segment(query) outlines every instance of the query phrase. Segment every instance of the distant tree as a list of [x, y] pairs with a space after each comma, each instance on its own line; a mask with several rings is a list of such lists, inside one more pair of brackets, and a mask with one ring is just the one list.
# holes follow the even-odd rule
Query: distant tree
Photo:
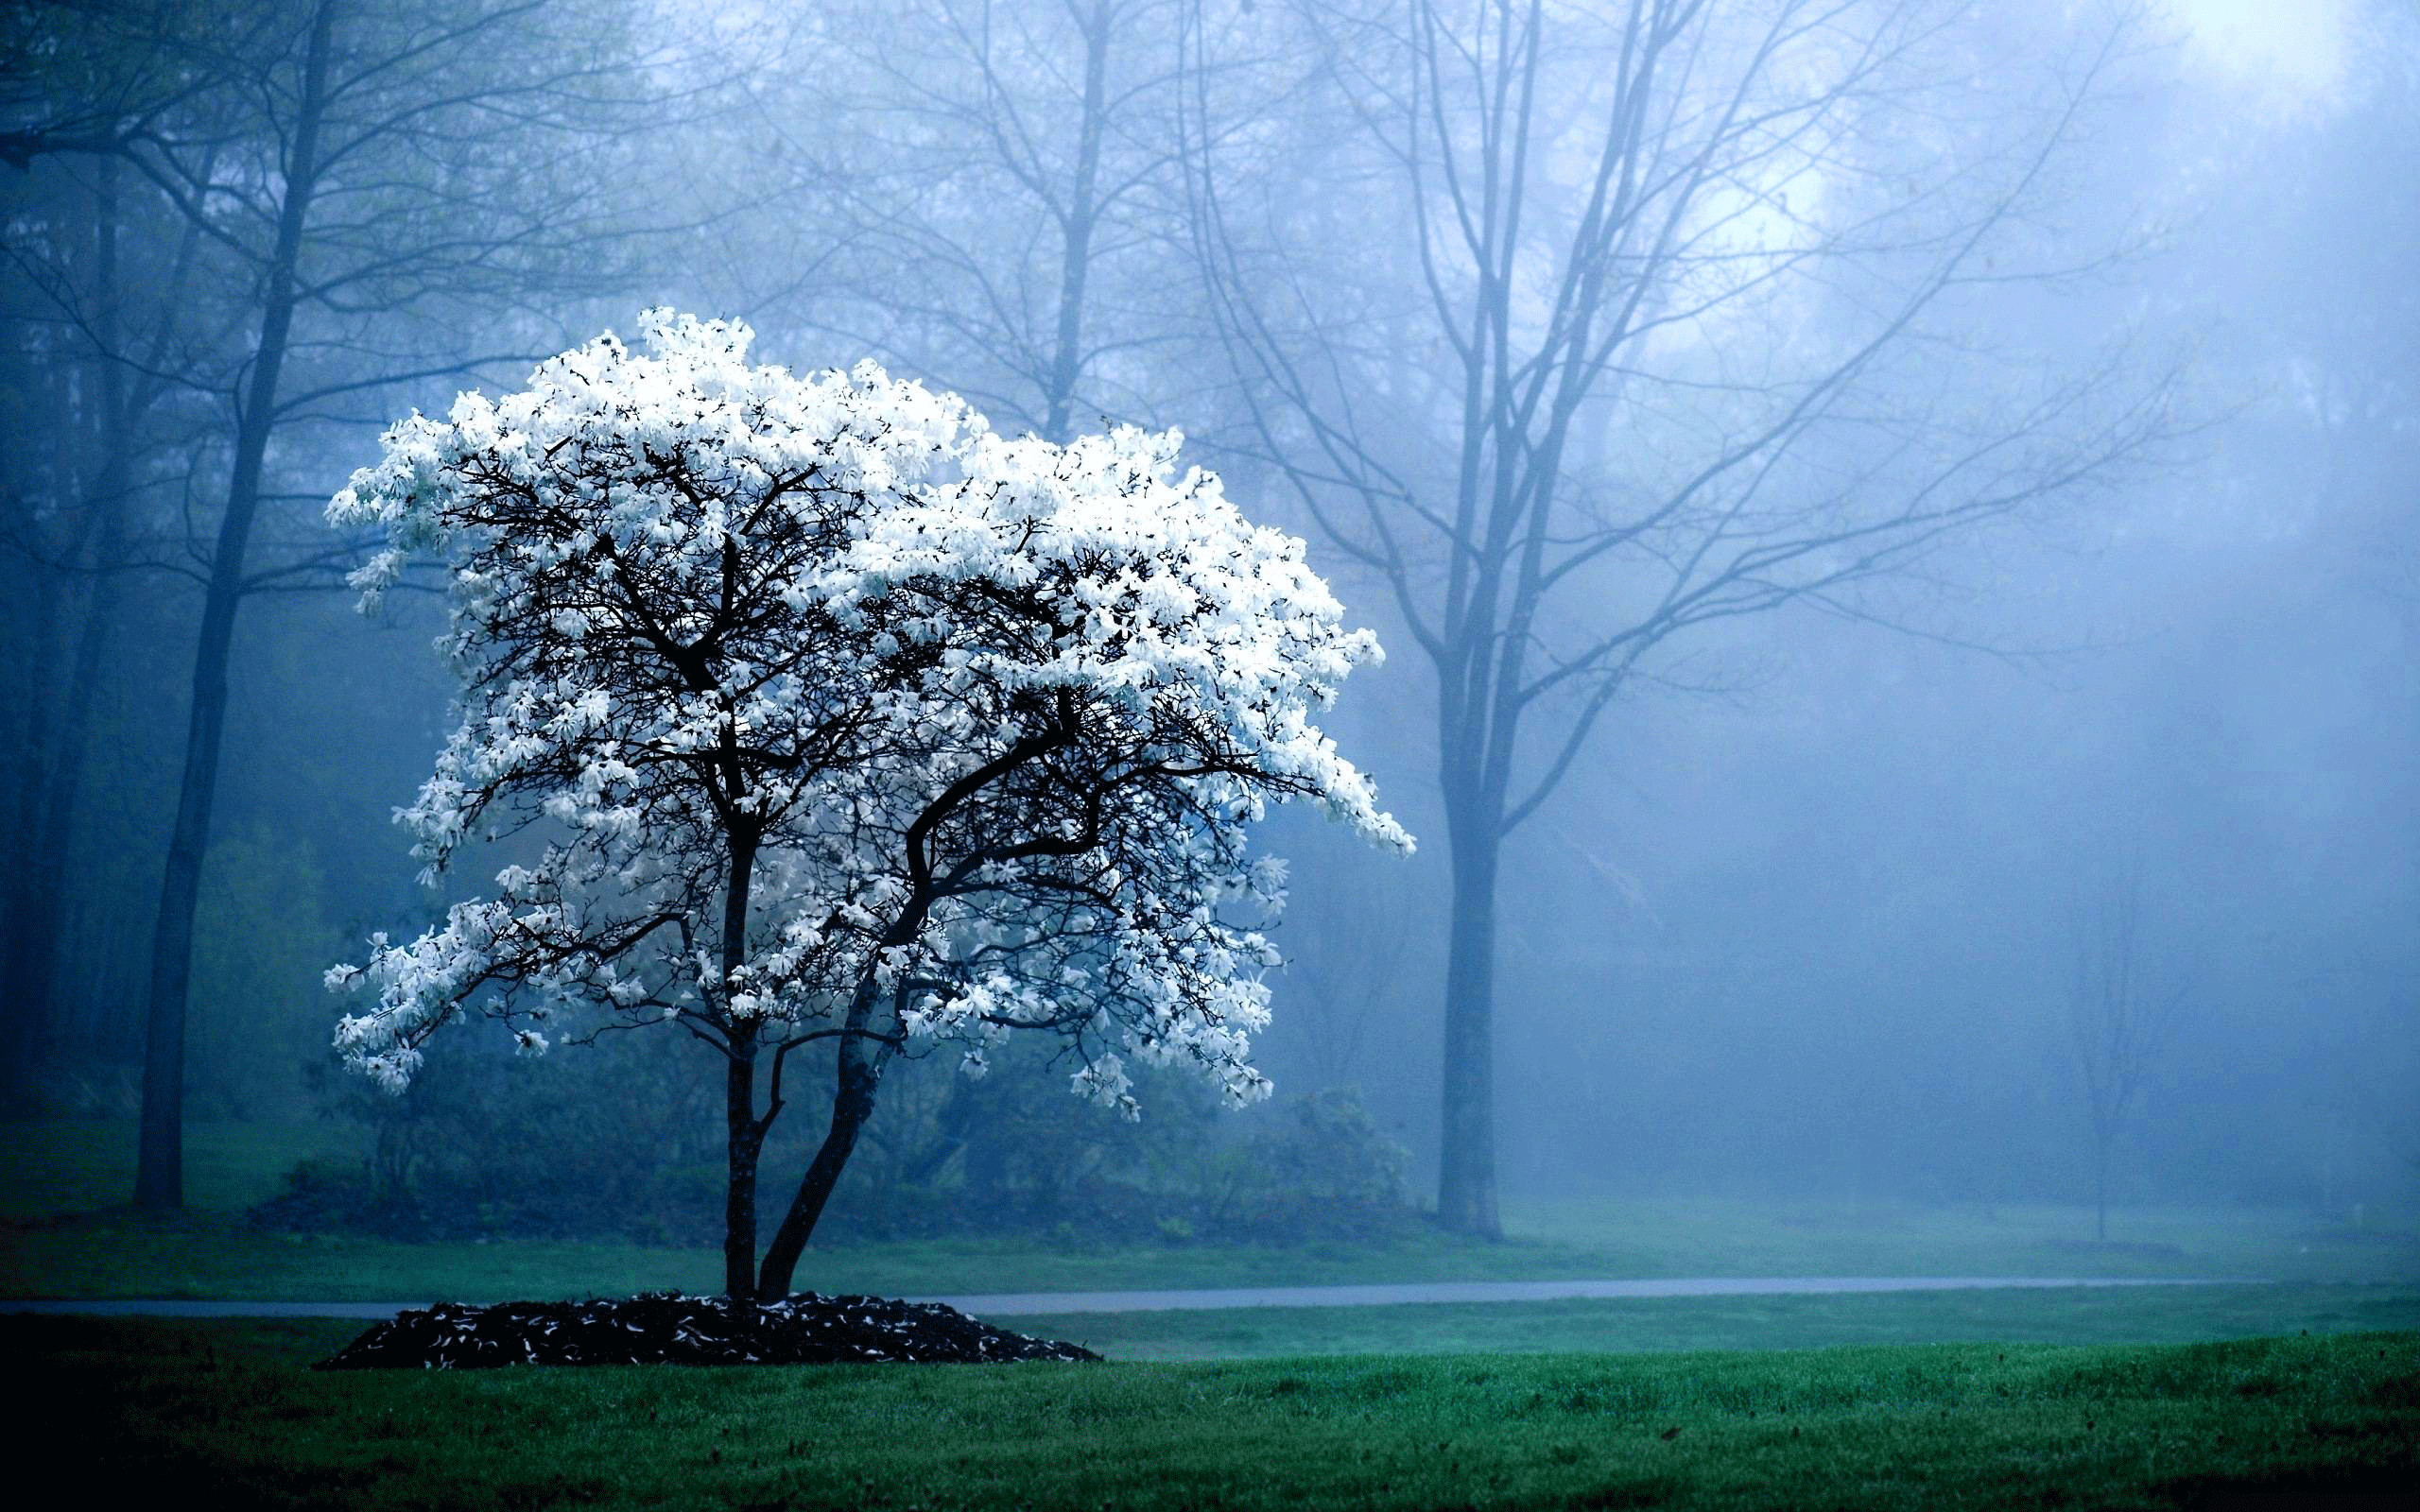
[[[500, 1019], [534, 1053], [559, 1017], [576, 1039], [652, 1022], [677, 1025], [723, 1058], [728, 1164], [724, 1285], [733, 1296], [782, 1295], [896, 1057], [954, 1043], [979, 1075], [986, 1048], [1021, 1030], [1059, 1037], [1079, 1094], [1134, 1112], [1123, 1055], [1195, 1065], [1238, 1104], [1266, 1094], [1248, 1040], [1267, 1020], [1269, 945], [1247, 916], [1278, 903], [1283, 868], [1246, 855], [1246, 827], [1270, 801], [1307, 798], [1373, 840], [1409, 844], [1311, 719], [1376, 642], [1351, 630], [1293, 537], [1247, 525], [1210, 475], [1173, 472], [1177, 438], [1124, 430], [1068, 442], [1000, 439], [960, 403], [864, 368], [806, 378], [746, 363], [747, 330], [651, 313], [643, 353], [608, 336], [542, 365], [526, 392], [459, 399], [449, 421], [407, 420], [329, 509], [339, 527], [381, 526], [391, 543], [358, 576], [370, 604], [416, 551], [441, 554], [454, 588], [449, 650], [466, 685], [460, 721], [406, 818], [434, 876], [472, 839], [519, 834], [522, 859], [497, 872], [493, 898], [453, 904], [442, 925], [329, 975], [376, 998], [337, 1034], [354, 1065], [400, 1090], [431, 1033], [467, 1010]], [[757, 1264], [756, 1165], [794, 1052], [830, 1041], [834, 1079], [829, 1129]]]
[[227, 713], [227, 671], [241, 603], [260, 590], [337, 582], [347, 551], [283, 526], [281, 476], [310, 427], [392, 412], [381, 391], [532, 355], [556, 340], [532, 306], [600, 292], [616, 278], [641, 189], [629, 143], [653, 88], [630, 9], [611, 0], [255, 0], [219, 6], [153, 0], [126, 6], [39, 5], [9, 15], [10, 67], [0, 73], [0, 161], [115, 161], [123, 185], [198, 232], [216, 341], [176, 374], [215, 404], [216, 424], [194, 469], [214, 480], [153, 563], [197, 580], [201, 595], [178, 800], [159, 891], [146, 1004], [144, 1092], [135, 1200], [150, 1208], [181, 1203], [185, 1024], [198, 909]]
[[1319, 889], [1288, 913], [1283, 939], [1289, 947], [1286, 979], [1291, 989], [1288, 1034], [1300, 1047], [1299, 1065], [1315, 1079], [1312, 1090], [1348, 1088], [1368, 1072], [1363, 1051], [1392, 1037], [1392, 1008], [1403, 993], [1408, 949], [1405, 923], [1415, 906], [1409, 889], [1392, 878], [1352, 875], [1352, 885]]
[[192, 6], [134, 0], [111, 8], [55, 3], [11, 7], [0, 23], [0, 262], [9, 271], [0, 301], [0, 841], [14, 860], [0, 905], [1, 1095], [21, 1106], [41, 1096], [40, 1062], [56, 1022], [66, 908], [77, 889], [66, 852], [85, 780], [92, 718], [124, 607], [123, 586], [149, 490], [161, 481], [177, 437], [164, 418], [201, 366], [219, 302], [197, 287], [199, 238], [116, 154], [126, 134], [160, 120], [188, 99], [194, 84], [172, 59], [206, 24]]
[[2366, 4], [2352, 9], [2347, 79], [2335, 108], [2287, 137], [2273, 163], [2258, 165], [2276, 186], [2270, 194], [2295, 211], [2273, 218], [2285, 243], [2274, 255], [2294, 281], [2294, 295], [2268, 301], [2274, 343], [2260, 352], [2276, 365], [2259, 377], [2288, 400], [2285, 415], [2312, 430], [2321, 473], [2280, 480], [2289, 490], [2314, 489], [2335, 510], [2368, 519], [2351, 577], [2382, 595], [2398, 612], [2411, 638], [2420, 641], [2420, 291], [2409, 275], [2411, 248], [2420, 245], [2420, 203], [2398, 188], [2411, 177], [2404, 167], [2420, 149], [2420, 9], [2389, 4]]
[[2081, 919], [2067, 1005], [2073, 1062], [2083, 1091], [2092, 1151], [2096, 1241], [2106, 1242], [2108, 1177], [2116, 1143], [2129, 1124], [2148, 1076], [2166, 1047], [2171, 1022], [2185, 993], [2181, 988], [2155, 988], [2142, 957], [2140, 882], [2131, 877], [2116, 885], [2097, 912]]
[[1575, 7], [1538, 0], [1346, 0], [1290, 7], [1317, 110], [1240, 130], [1260, 101], [1232, 98], [1215, 63], [1238, 27], [1257, 48], [1264, 20], [1197, 6], [1191, 214], [1253, 452], [1276, 468], [1330, 544], [1381, 583], [1434, 676], [1438, 774], [1450, 867], [1438, 1217], [1448, 1229], [1498, 1234], [1495, 1143], [1496, 912], [1504, 848], [1582, 762], [1615, 700], [1643, 684], [1697, 682], [1683, 660], [1736, 619], [1794, 607], [1957, 639], [1926, 618], [1954, 541], [2107, 482], [2169, 430], [2166, 387], [2122, 350], [2033, 355], [1984, 348], [1978, 302], [2110, 266], [2044, 235], [2093, 102], [2127, 49], [2134, 7], [2119, 3], [2069, 21], [2031, 57], [2004, 45], [2018, 15], [1953, 0], [1630, 0]]
[[[797, 62], [762, 84], [762, 117], [781, 149], [745, 171], [793, 207], [763, 275], [742, 281], [768, 308], [948, 382], [1002, 424], [1063, 441], [1105, 415], [1132, 419], [1162, 410], [1172, 388], [1171, 360], [1200, 331], [1178, 168], [1183, 0], [838, 0], [797, 12], [787, 44]], [[780, 275], [788, 286], [764, 289], [765, 274]]]
[[1, 249], [15, 275], [16, 298], [0, 309], [13, 377], [3, 421], [13, 440], [0, 468], [0, 569], [9, 608], [0, 719], [10, 758], [0, 805], [0, 840], [15, 858], [0, 916], [0, 980], [7, 983], [7, 1023], [0, 1043], [0, 1094], [21, 1106], [40, 1098], [39, 1064], [58, 1018], [76, 873], [68, 855], [88, 772], [95, 713], [100, 704], [130, 574], [146, 561], [147, 524], [207, 423], [195, 403], [218, 355], [214, 301], [199, 297], [200, 231], [134, 186], [121, 161], [105, 155], [68, 171], [52, 160], [15, 176]]

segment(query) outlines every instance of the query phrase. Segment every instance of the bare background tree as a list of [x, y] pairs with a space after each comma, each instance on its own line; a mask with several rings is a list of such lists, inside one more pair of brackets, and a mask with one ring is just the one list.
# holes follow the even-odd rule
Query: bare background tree
[[2075, 1069], [2082, 1085], [2091, 1140], [2096, 1242], [2107, 1243], [2108, 1179], [2116, 1143], [2136, 1111], [2147, 1081], [2169, 1043], [2170, 1030], [2185, 995], [2184, 987], [2157, 982], [2142, 938], [2142, 885], [2138, 875], [2130, 872], [2100, 904], [2081, 917], [2066, 1012]]
[[1167, 360], [1190, 331], [1190, 282], [1177, 170], [1178, 0], [915, 0], [907, 6], [851, 2], [796, 15], [785, 52], [799, 68], [770, 71], [755, 84], [756, 120], [779, 147], [761, 191], [792, 209], [770, 258], [739, 278], [759, 320], [795, 326], [917, 371], [943, 373], [1004, 428], [1061, 440], [1103, 420], [1162, 417], [1182, 388]]
[[[661, 303], [752, 319], [768, 358], [805, 368], [866, 357], [978, 399], [1008, 431], [1177, 423], [1253, 510], [1287, 520], [1393, 654], [1338, 715], [1426, 848], [1402, 875], [1288, 833], [1300, 892], [1268, 1056], [1285, 1098], [1349, 1076], [1460, 1225], [1488, 1232], [1490, 1177], [1522, 1198], [1763, 1191], [2054, 1200], [2082, 1194], [2084, 1115], [2064, 1014], [2006, 1011], [2071, 943], [2070, 837], [2113, 816], [2139, 839], [2164, 946], [2198, 964], [2152, 1118], [2128, 1125], [2118, 1188], [2296, 1206], [2315, 1185], [2378, 1211], [2420, 1190], [2345, 1091], [2349, 1074], [2386, 1109], [2420, 1074], [2411, 921], [2420, 891], [2413, 329], [2415, 17], [2400, 0], [2286, 9], [2171, 0], [2021, 8], [1962, 0], [929, 0], [676, 8], [654, 0], [335, 0], [319, 172], [290, 178], [317, 0], [37, 0], [0, 10], [0, 1137], [132, 1154], [148, 1010], [171, 1004], [184, 911], [182, 1115], [197, 1138], [350, 1139], [360, 1109], [325, 1102], [325, 961], [426, 903], [386, 825], [443, 718], [424, 597], [365, 627], [327, 587], [350, 559], [317, 515], [391, 417], [520, 380], [519, 361]], [[907, 1081], [827, 1223], [942, 1221], [1215, 1226], [1186, 1162], [1266, 1121], [1087, 1131], [1082, 1160], [1047, 1154], [1060, 1102], [998, 1079]], [[539, 1175], [581, 1224], [644, 1211], [675, 1243], [698, 1194], [596, 1160]], [[507, 1131], [503, 1049], [468, 1039], [424, 1087], [465, 1148]], [[425, 1220], [463, 1234], [520, 1178], [458, 1153], [414, 1166]], [[254, 407], [280, 220], [302, 208], [273, 406]], [[612, 1074], [546, 1068], [598, 1094], [595, 1126], [670, 1127]], [[2175, 446], [2160, 406], [2176, 352], [2211, 423]], [[220, 551], [246, 435], [260, 442], [241, 553]], [[708, 1161], [719, 1125], [673, 1142]]]
[[[399, 387], [468, 376], [539, 350], [564, 305], [618, 286], [638, 189], [628, 143], [649, 98], [624, 8], [601, 4], [491, 0], [400, 5], [385, 0], [262, 0], [206, 16], [183, 7], [130, 10], [95, 40], [89, 17], [69, 12], [78, 38], [123, 66], [98, 72], [53, 115], [73, 125], [17, 133], [13, 154], [93, 158], [112, 191], [134, 184], [199, 242], [219, 326], [209, 357], [168, 371], [119, 349], [122, 320], [103, 302], [91, 339], [109, 382], [171, 382], [209, 401], [217, 418], [195, 462], [224, 479], [150, 565], [195, 577], [202, 587], [183, 763], [150, 952], [138, 1206], [180, 1205], [185, 1026], [194, 935], [227, 713], [227, 671], [240, 603], [256, 591], [337, 585], [351, 554], [328, 547], [317, 520], [318, 490], [282, 496], [274, 480], [278, 454], [297, 429], [382, 424]], [[94, 260], [103, 288], [117, 281], [107, 258]], [[126, 488], [103, 476], [99, 494], [121, 498]], [[98, 406], [124, 416], [130, 402], [118, 396]]]
[[[1782, 0], [1744, 7], [1663, 0], [1572, 9], [1530, 0], [1301, 6], [1305, 55], [1327, 58], [1357, 134], [1345, 183], [1285, 200], [1207, 146], [1195, 158], [1196, 230], [1254, 438], [1336, 546], [1380, 581], [1434, 675], [1437, 768], [1452, 868], [1438, 1218], [1461, 1233], [1499, 1233], [1495, 1147], [1496, 913], [1504, 843], [1570, 775], [1610, 705], [1723, 622], [1793, 606], [1938, 635], [1930, 576], [1954, 540], [2108, 484], [2167, 431], [2166, 393], [2116, 352], [2042, 357], [1981, 347], [1967, 301], [1979, 291], [2051, 285], [2101, 260], [2050, 252], [2031, 234], [2084, 137], [2090, 103], [2133, 35], [2130, 10], [2113, 12], [2081, 46], [2011, 55], [1970, 5]], [[1384, 225], [1377, 257], [1339, 221]], [[1218, 122], [1227, 103], [1202, 82], [1196, 119]]]

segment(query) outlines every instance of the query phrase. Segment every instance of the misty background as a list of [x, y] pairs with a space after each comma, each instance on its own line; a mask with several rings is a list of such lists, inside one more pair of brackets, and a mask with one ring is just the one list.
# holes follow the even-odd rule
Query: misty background
[[[2091, 265], [2077, 277], [1969, 292], [1948, 335], [1893, 377], [1913, 398], [1986, 352], [2026, 364], [2124, 332], [2140, 371], [2170, 385], [2161, 442], [2098, 483], [1944, 543], [1906, 581], [1895, 626], [1815, 601], [1722, 622], [1622, 688], [1561, 786], [1508, 843], [1498, 892], [1495, 1074], [1500, 1179], [1507, 1196], [1720, 1193], [1951, 1202], [2090, 1200], [2096, 1148], [2077, 1016], [2118, 914], [2131, 912], [2133, 971], [2165, 1014], [2110, 1156], [2113, 1203], [2240, 1201], [2341, 1216], [2420, 1198], [2420, 13], [2398, 0], [2186, 0], [2135, 17], [2028, 238]], [[1353, 680], [1328, 727], [1424, 846], [1399, 862], [1288, 813], [1266, 835], [1293, 867], [1288, 954], [1259, 1057], [1280, 1098], [1352, 1087], [1407, 1151], [1415, 1196], [1435, 1180], [1448, 888], [1432, 676], [1378, 578], [1327, 541], [1252, 425], [1167, 161], [1186, 128], [1175, 60], [1204, 7], [1126, 6], [1103, 87], [1132, 109], [1104, 134], [1084, 362], [1053, 344], [1068, 224], [1022, 196], [999, 99], [1027, 97], [1037, 125], [1087, 78], [1081, 6], [729, 7], [679, 17], [631, 0], [566, 11], [547, 125], [423, 150], [456, 216], [492, 227], [494, 195], [565, 211], [457, 263], [430, 232], [427, 271], [371, 279], [310, 327], [297, 367], [321, 391], [268, 440], [259, 524], [228, 660], [224, 747], [195, 914], [186, 1077], [188, 1117], [287, 1122], [348, 1113], [323, 970], [439, 908], [388, 816], [421, 782], [448, 722], [434, 596], [400, 594], [373, 620], [356, 614], [320, 509], [396, 415], [517, 383], [529, 361], [661, 303], [755, 325], [759, 359], [812, 368], [865, 358], [969, 396], [1004, 431], [1176, 424], [1253, 519], [1290, 527], [1391, 660]], [[53, 107], [110, 76], [109, 23], [67, 7], [75, 60], [12, 37], [0, 352], [0, 719], [10, 897], [1, 985], [10, 1113], [128, 1117], [139, 1103], [154, 924], [186, 749], [195, 647], [247, 366], [259, 243], [191, 238], [161, 179], [36, 140], [75, 126]], [[1335, 60], [1297, 51], [1291, 9], [1268, 0], [1223, 22], [1270, 28], [1236, 65], [1257, 193], [1326, 216], [1330, 288], [1406, 257], [1354, 236], [1360, 168], [1329, 152]], [[2121, 15], [2083, 5], [2034, 25], [1977, 11], [1952, 18], [1972, 59], [2006, 48], [2006, 83]], [[94, 420], [106, 345], [150, 400], [112, 438]], [[118, 217], [119, 327], [104, 334], [94, 299], [100, 204]], [[1833, 317], [1819, 308], [1701, 339], [1785, 345]], [[966, 62], [975, 20], [1024, 40], [996, 77]], [[1107, 1115], [1061, 1096], [1058, 1116], [1127, 1139]], [[356, 259], [399, 245], [364, 215]]]

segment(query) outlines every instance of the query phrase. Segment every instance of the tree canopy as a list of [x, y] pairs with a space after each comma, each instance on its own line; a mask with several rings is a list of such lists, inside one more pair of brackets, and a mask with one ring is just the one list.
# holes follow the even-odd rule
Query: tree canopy
[[[1283, 865], [1249, 852], [1246, 829], [1271, 802], [1304, 798], [1378, 843], [1411, 843], [1314, 721], [1353, 668], [1380, 655], [1373, 635], [1350, 628], [1295, 537], [1248, 524], [1210, 473], [1175, 470], [1180, 437], [1123, 429], [1069, 442], [1001, 438], [961, 402], [865, 366], [807, 376], [747, 362], [748, 329], [650, 311], [636, 352], [610, 335], [542, 365], [522, 393], [461, 397], [447, 419], [409, 418], [329, 507], [335, 525], [384, 528], [389, 544], [355, 577], [371, 606], [419, 553], [441, 557], [454, 592], [447, 649], [466, 686], [456, 727], [406, 820], [435, 882], [467, 841], [520, 835], [490, 896], [455, 902], [440, 926], [329, 974], [372, 998], [337, 1035], [353, 1065], [400, 1090], [431, 1033], [467, 1009], [504, 1020], [527, 1049], [615, 1026], [676, 1022], [733, 1060], [735, 1185], [780, 1108], [783, 1061], [803, 1045], [839, 1040], [832, 1168], [792, 1219], [810, 1228], [890, 1057], [951, 1044], [979, 1075], [985, 1048], [1022, 1029], [1061, 1036], [1077, 1092], [1133, 1113], [1127, 1057], [1196, 1066], [1238, 1105], [1267, 1094], [1249, 1040], [1268, 1020], [1266, 919], [1283, 902]], [[767, 1108], [754, 1112], [752, 1069], [760, 1046], [773, 1056]]]

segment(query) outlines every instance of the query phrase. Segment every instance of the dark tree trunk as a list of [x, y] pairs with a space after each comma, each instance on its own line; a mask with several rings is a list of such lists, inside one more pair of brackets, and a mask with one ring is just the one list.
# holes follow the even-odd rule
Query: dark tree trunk
[[[21, 616], [21, 648], [10, 683], [17, 706], [6, 730], [7, 761], [0, 778], [0, 839], [10, 854], [9, 876], [0, 895], [6, 913], [0, 919], [0, 1000], [7, 1003], [5, 1068], [7, 1102], [12, 1107], [29, 1106], [38, 1096], [48, 1005], [29, 988], [29, 964], [45, 948], [41, 917], [46, 896], [61, 879], [47, 874], [38, 839], [50, 786], [58, 772], [51, 729], [60, 696], [57, 635], [67, 601], [63, 572], [46, 558], [51, 541], [23, 558], [24, 586], [11, 596], [10, 608]], [[67, 364], [22, 373], [25, 386], [43, 389], [42, 409], [54, 416], [71, 416]], [[48, 461], [60, 478], [77, 479], [82, 458], [67, 425], [61, 425]], [[38, 477], [43, 468], [29, 440], [12, 460]]]
[[60, 1013], [56, 999], [62, 957], [68, 847], [81, 793], [93, 708], [118, 608], [118, 568], [125, 551], [127, 495], [132, 484], [133, 420], [138, 405], [130, 399], [119, 350], [122, 299], [117, 273], [117, 162], [105, 157], [96, 168], [97, 229], [94, 329], [100, 358], [95, 365], [98, 408], [93, 444], [100, 458], [86, 506], [96, 517], [88, 562], [93, 574], [65, 682], [66, 693], [29, 850], [20, 865], [33, 885], [23, 906], [24, 951], [17, 969], [16, 992], [32, 1035], [26, 1052], [26, 1070], [40, 1056], [43, 1032], [54, 1031]]
[[838, 1086], [829, 1127], [765, 1257], [755, 1291], [759, 1298], [771, 1299], [788, 1295], [795, 1269], [874, 1105], [876, 1090], [889, 1048], [869, 1050], [856, 1038], [840, 1040]]
[[741, 1299], [753, 1294], [755, 1261], [758, 1167], [763, 1137], [753, 1112], [752, 1098], [756, 1046], [752, 1026], [744, 1031], [735, 1029], [727, 1065], [726, 1091], [728, 1178], [726, 1195], [724, 1253], [726, 1295]]
[[297, 262], [318, 167], [317, 142], [323, 109], [334, 3], [324, 0], [313, 14], [280, 215], [263, 295], [263, 317], [251, 372], [244, 392], [228, 497], [213, 556], [195, 657], [186, 750], [155, 928], [147, 1014], [144, 1076], [135, 1202], [141, 1208], [170, 1208], [182, 1205], [182, 1126], [185, 1029], [194, 923], [215, 797], [226, 710], [226, 674], [236, 612], [243, 595], [246, 547], [259, 502], [267, 448], [275, 424], [278, 386], [296, 305]]
[[[756, 1203], [759, 1156], [770, 1119], [779, 1111], [777, 1104], [760, 1122], [753, 1109], [753, 1083], [758, 1046], [756, 1021], [727, 1016], [728, 1058], [726, 1087], [727, 1152], [728, 1169], [724, 1248], [726, 1295], [741, 1299], [753, 1294], [756, 1243]], [[746, 957], [747, 919], [756, 843], [752, 837], [734, 836], [732, 874], [726, 899], [721, 960], [726, 985]]]
[[[1501, 1237], [1495, 1173], [1493, 1001], [1496, 882], [1501, 840], [1495, 824], [1465, 816], [1463, 823], [1450, 824], [1452, 887], [1445, 991], [1438, 1223], [1449, 1231], [1489, 1238]], [[1479, 806], [1466, 795], [1459, 805], [1449, 791], [1448, 809]]]
[[5, 891], [6, 918], [0, 920], [0, 967], [9, 979], [0, 995], [7, 1004], [5, 1059], [6, 1101], [11, 1108], [28, 1104], [39, 1092], [38, 1066], [44, 1036], [46, 1003], [31, 990], [29, 967], [46, 944], [40, 936], [44, 897], [61, 879], [45, 874], [37, 840], [51, 767], [49, 724], [55, 691], [50, 639], [60, 602], [56, 571], [44, 563], [28, 562], [29, 590], [19, 601], [26, 617], [26, 644], [33, 648], [21, 671], [22, 714], [6, 735], [14, 747], [0, 782], [7, 794], [7, 810], [0, 814], [0, 838], [14, 854]]
[[870, 980], [860, 984], [844, 1024], [848, 1031], [838, 1040], [835, 1097], [828, 1129], [766, 1253], [757, 1280], [756, 1296], [770, 1300], [788, 1295], [796, 1266], [873, 1110], [879, 1082], [892, 1049], [889, 1043], [867, 1034], [881, 989]]

